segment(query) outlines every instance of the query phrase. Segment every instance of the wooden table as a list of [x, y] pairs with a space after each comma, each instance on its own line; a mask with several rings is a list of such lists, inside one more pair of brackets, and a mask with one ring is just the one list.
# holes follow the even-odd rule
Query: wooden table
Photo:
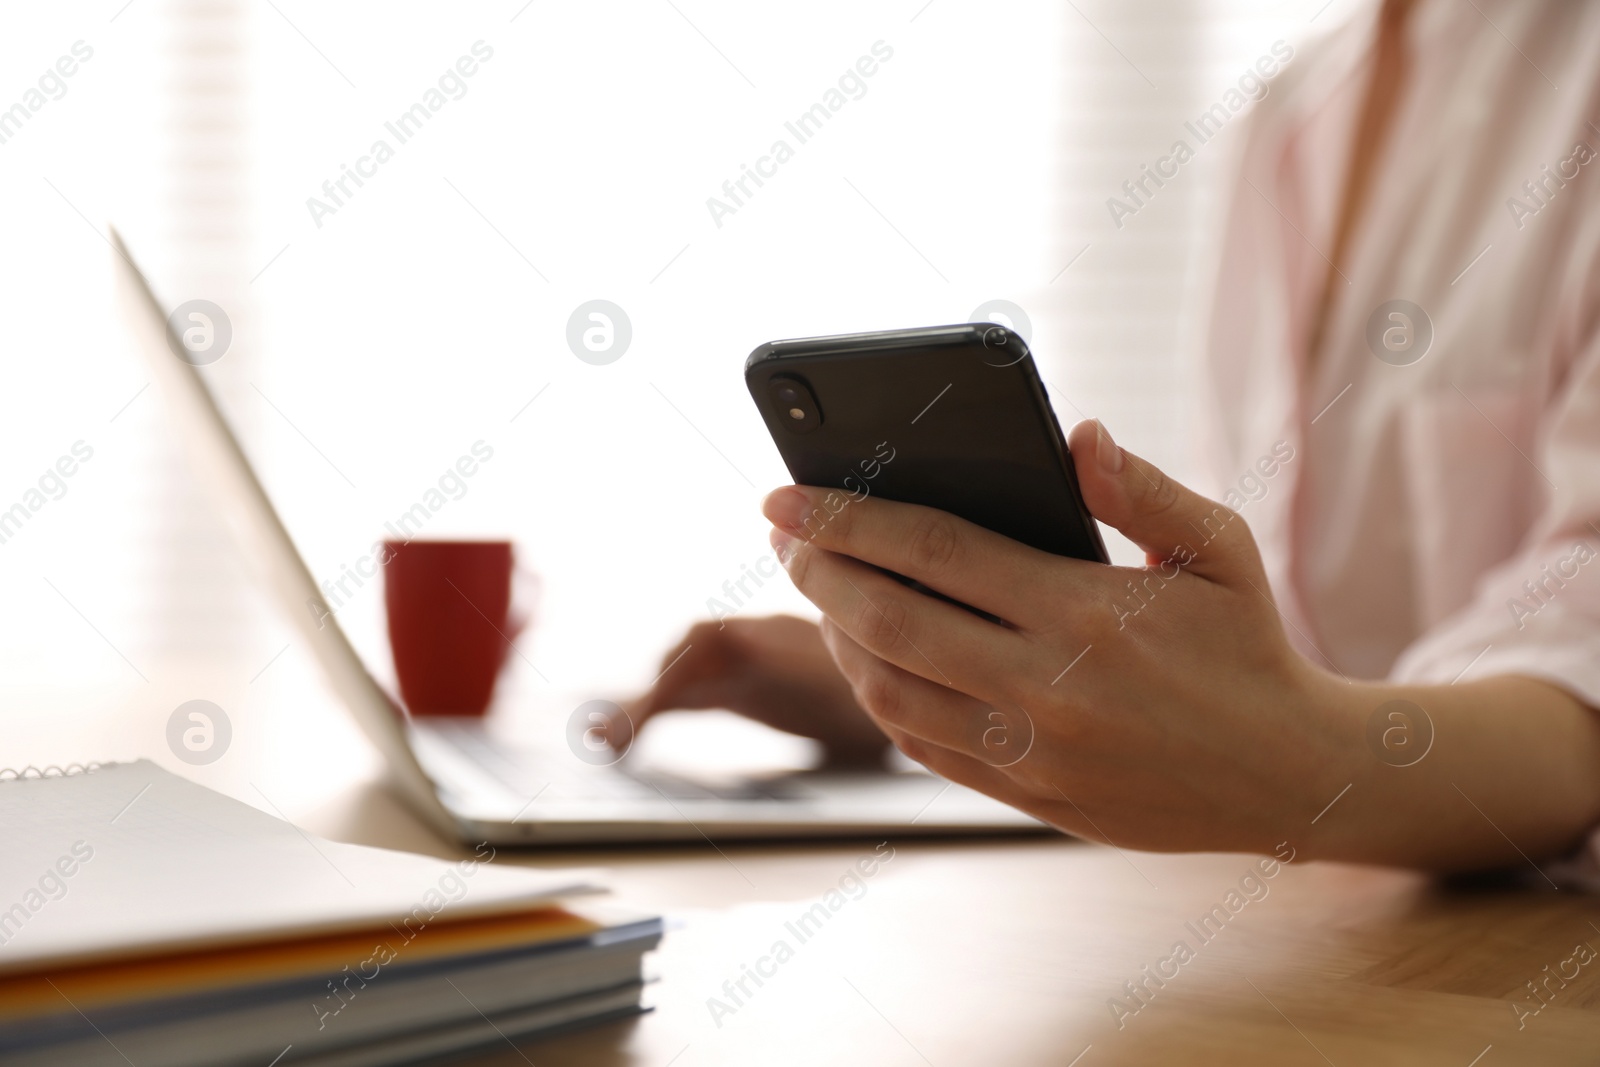
[[[891, 843], [895, 853], [803, 943], [788, 929], [878, 845], [873, 841], [788, 846], [692, 845], [676, 848], [500, 854], [500, 862], [607, 865], [622, 898], [669, 915], [672, 929], [650, 965], [661, 980], [649, 990], [656, 1011], [637, 1019], [493, 1049], [471, 1062], [509, 1067], [821, 1064], [921, 1065], [1302, 1064], [1493, 1067], [1600, 1063], [1600, 961], [1570, 962], [1581, 942], [1600, 948], [1600, 900], [1535, 889], [1449, 890], [1414, 874], [1317, 864], [1290, 866], [1243, 886], [1260, 860], [1233, 855], [1173, 856], [1131, 853], [1054, 837]], [[80, 708], [47, 708], [32, 694], [33, 716], [8, 715], [3, 746], [12, 763], [153, 757], [174, 771], [263, 807], [262, 796], [307, 829], [338, 839], [448, 856], [466, 853], [433, 835], [379, 785], [375, 754], [303, 666], [288, 657], [252, 682], [258, 667], [207, 677], [194, 667], [150, 672], [155, 680]], [[165, 751], [165, 724], [175, 705], [199, 694], [223, 703], [234, 720], [234, 747], [217, 764], [187, 768]], [[745, 964], [771, 973], [736, 1004], [723, 986], [743, 978]], [[1524, 983], [1549, 981], [1543, 1007]], [[772, 948], [781, 939], [794, 951], [777, 964]], [[1200, 919], [1220, 907], [1207, 932], [1197, 937]], [[1179, 939], [1194, 958], [1172, 962]]]
[[[1283, 866], [1267, 879], [1252, 856], [1155, 856], [1055, 838], [891, 843], [893, 854], [823, 923], [793, 925], [879, 843], [760, 847], [734, 845], [507, 856], [505, 861], [609, 865], [621, 896], [667, 912], [673, 927], [653, 962], [652, 1013], [642, 1018], [499, 1048], [470, 1062], [497, 1065], [875, 1064], [887, 1065], [1044, 1064], [1389, 1064], [1496, 1067], [1600, 1062], [1600, 960], [1579, 964], [1575, 946], [1600, 943], [1600, 901], [1542, 889], [1448, 888], [1413, 874], [1318, 864]], [[314, 829], [341, 838], [454, 856], [379, 787], [357, 787], [309, 820]], [[770, 975], [758, 986], [724, 989], [758, 966]], [[1541, 1003], [1524, 983], [1549, 981]], [[780, 940], [793, 950], [780, 964], [772, 950]], [[1193, 955], [1182, 962], [1172, 950], [1181, 940]]]

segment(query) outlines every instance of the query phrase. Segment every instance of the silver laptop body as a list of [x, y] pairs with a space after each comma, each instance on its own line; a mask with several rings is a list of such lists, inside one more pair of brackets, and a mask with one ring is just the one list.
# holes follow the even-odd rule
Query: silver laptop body
[[206, 488], [215, 495], [235, 538], [318, 661], [334, 691], [384, 757], [393, 785], [415, 810], [444, 834], [465, 842], [567, 844], [1040, 831], [1044, 824], [981, 794], [923, 772], [808, 773], [727, 783], [630, 772], [619, 766], [595, 766], [573, 756], [562, 734], [540, 749], [514, 748], [492, 739], [482, 721], [411, 716], [377, 682], [332, 614], [307, 611], [322, 595], [203, 378], [201, 369], [175, 356], [167, 313], [114, 230], [119, 294], [127, 322], [150, 367]]

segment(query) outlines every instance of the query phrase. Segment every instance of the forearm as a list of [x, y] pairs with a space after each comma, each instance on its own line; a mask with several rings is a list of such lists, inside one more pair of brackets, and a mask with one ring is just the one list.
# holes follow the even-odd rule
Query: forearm
[[[1526, 677], [1504, 676], [1451, 686], [1394, 686], [1329, 681], [1324, 698], [1335, 702], [1346, 735], [1323, 783], [1329, 802], [1348, 782], [1349, 790], [1303, 830], [1302, 857], [1350, 860], [1446, 871], [1535, 863], [1568, 850], [1600, 821], [1600, 715], [1555, 685]], [[1427, 713], [1407, 720], [1404, 705], [1391, 708], [1399, 717], [1378, 710], [1390, 701], [1406, 701]]]

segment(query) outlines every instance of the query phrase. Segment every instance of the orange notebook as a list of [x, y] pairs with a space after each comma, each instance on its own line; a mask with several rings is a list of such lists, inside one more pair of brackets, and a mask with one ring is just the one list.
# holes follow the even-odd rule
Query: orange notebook
[[607, 927], [603, 924], [555, 906], [523, 914], [447, 921], [419, 931], [386, 925], [370, 930], [79, 965], [0, 977], [0, 1028], [14, 1020], [52, 1013], [72, 1006], [86, 1013], [135, 1001], [159, 1001], [230, 988], [272, 984], [312, 974], [342, 975], [347, 967], [360, 977], [392, 963], [416, 964], [444, 958], [476, 955], [556, 941], [581, 939]]

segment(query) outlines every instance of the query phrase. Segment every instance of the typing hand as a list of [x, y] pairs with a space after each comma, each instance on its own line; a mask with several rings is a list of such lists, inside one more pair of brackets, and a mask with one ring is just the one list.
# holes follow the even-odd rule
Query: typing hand
[[[823, 744], [827, 762], [833, 765], [879, 765], [888, 749], [889, 742], [856, 702], [849, 684], [832, 661], [815, 624], [791, 615], [698, 623], [662, 660], [664, 672], [652, 688], [625, 707], [636, 731], [656, 713], [678, 709], [728, 709], [786, 732], [816, 739]], [[630, 739], [618, 736], [619, 746]]]

